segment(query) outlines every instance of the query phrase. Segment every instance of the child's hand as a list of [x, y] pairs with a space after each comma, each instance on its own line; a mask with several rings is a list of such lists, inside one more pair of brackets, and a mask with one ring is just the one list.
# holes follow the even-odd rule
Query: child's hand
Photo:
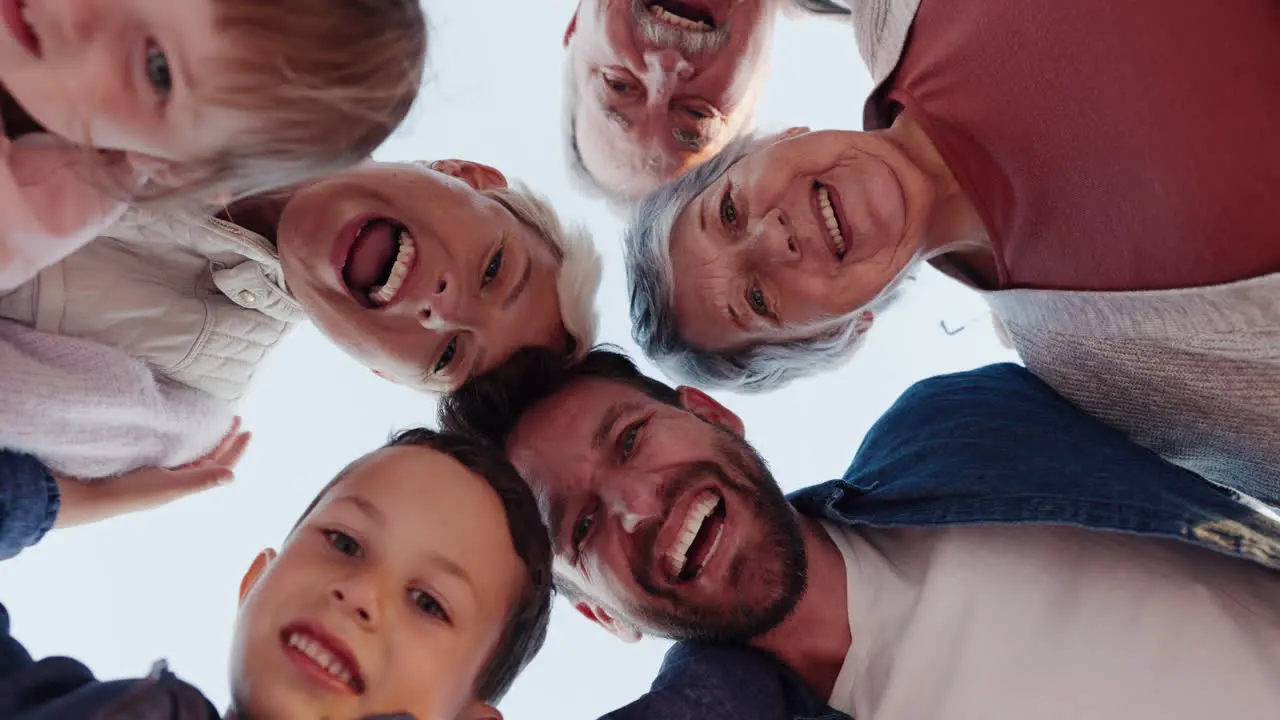
[[229, 483], [234, 477], [234, 469], [243, 455], [251, 437], [249, 433], [240, 431], [240, 418], [236, 417], [226, 437], [207, 455], [189, 464], [172, 469], [146, 468], [123, 475], [85, 483], [73, 478], [55, 476], [61, 495], [61, 506], [54, 524], [55, 529], [90, 524], [115, 516], [159, 507], [188, 495]]

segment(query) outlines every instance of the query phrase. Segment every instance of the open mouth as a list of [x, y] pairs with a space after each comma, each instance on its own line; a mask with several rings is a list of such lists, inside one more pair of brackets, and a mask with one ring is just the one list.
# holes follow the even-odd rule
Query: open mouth
[[846, 255], [849, 242], [848, 230], [841, 221], [843, 214], [838, 195], [820, 183], [815, 182], [814, 191], [818, 212], [818, 219], [826, 233], [825, 239], [838, 264]]
[[676, 538], [663, 556], [663, 567], [670, 581], [674, 584], [686, 583], [696, 578], [714, 557], [724, 530], [726, 511], [723, 497], [714, 490], [705, 490], [698, 495], [690, 505]]
[[27, 0], [3, 0], [2, 11], [4, 21], [11, 33], [19, 43], [37, 58], [41, 57], [41, 45], [33, 26]]
[[281, 640], [288, 654], [310, 677], [339, 691], [359, 695], [364, 692], [364, 681], [360, 673], [358, 665], [349, 649], [341, 641], [314, 627], [301, 624], [296, 624], [284, 629], [281, 634]]
[[707, 10], [694, 4], [677, 0], [654, 0], [648, 4], [647, 8], [650, 14], [660, 21], [678, 28], [698, 32], [709, 32], [715, 30], [716, 24], [713, 15]]
[[367, 307], [376, 308], [391, 304], [399, 294], [409, 273], [414, 267], [417, 254], [413, 239], [404, 227], [386, 218], [373, 218], [359, 228], [341, 270], [342, 279], [353, 296]]

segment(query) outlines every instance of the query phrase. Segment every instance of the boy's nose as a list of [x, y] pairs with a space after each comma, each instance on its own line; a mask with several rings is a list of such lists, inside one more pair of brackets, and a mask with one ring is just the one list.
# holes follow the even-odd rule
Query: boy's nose
[[348, 583], [332, 588], [331, 593], [332, 598], [340, 605], [344, 613], [351, 617], [360, 625], [367, 626], [376, 624], [378, 620], [377, 604], [373, 593], [365, 588], [358, 582]]

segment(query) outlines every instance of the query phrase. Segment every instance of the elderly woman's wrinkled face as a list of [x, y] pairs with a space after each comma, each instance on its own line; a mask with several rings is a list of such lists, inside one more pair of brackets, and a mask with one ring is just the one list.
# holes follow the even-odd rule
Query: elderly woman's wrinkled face
[[443, 173], [411, 165], [374, 163], [330, 177], [299, 190], [286, 205], [278, 229], [278, 247], [288, 286], [322, 332], [358, 361], [387, 378], [424, 389], [447, 390], [500, 363], [521, 346], [567, 347], [556, 284], [559, 259], [549, 242], [482, 191], [507, 185], [504, 177], [494, 169], [471, 163], [447, 161], [435, 164]]
[[690, 344], [703, 350], [724, 351], [810, 337], [868, 304], [914, 260], [931, 200], [921, 172], [894, 146], [874, 134], [824, 130], [789, 136], [747, 155], [685, 207], [676, 220], [670, 239], [675, 309], [679, 334]]

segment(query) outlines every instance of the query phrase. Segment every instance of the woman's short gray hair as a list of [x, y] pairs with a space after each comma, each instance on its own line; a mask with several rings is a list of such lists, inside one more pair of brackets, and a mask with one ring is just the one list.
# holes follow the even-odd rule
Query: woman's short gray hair
[[521, 182], [513, 181], [510, 186], [485, 190], [483, 194], [501, 204], [519, 220], [530, 227], [550, 245], [560, 262], [557, 278], [557, 288], [563, 323], [572, 340], [571, 355], [576, 359], [586, 354], [596, 342], [599, 322], [595, 299], [602, 273], [602, 261], [588, 231], [580, 225], [566, 226], [546, 198], [534, 192]]
[[692, 346], [679, 335], [674, 308], [674, 269], [670, 254], [671, 235], [677, 218], [686, 206], [721, 177], [739, 160], [776, 140], [749, 135], [735, 140], [713, 159], [651, 192], [640, 201], [631, 217], [624, 236], [633, 338], [645, 354], [673, 379], [708, 388], [728, 389], [751, 393], [778, 389], [795, 379], [837, 366], [848, 360], [861, 343], [874, 318], [874, 310], [888, 303], [905, 272], [864, 309], [817, 327], [811, 337], [728, 351], [706, 351]]

